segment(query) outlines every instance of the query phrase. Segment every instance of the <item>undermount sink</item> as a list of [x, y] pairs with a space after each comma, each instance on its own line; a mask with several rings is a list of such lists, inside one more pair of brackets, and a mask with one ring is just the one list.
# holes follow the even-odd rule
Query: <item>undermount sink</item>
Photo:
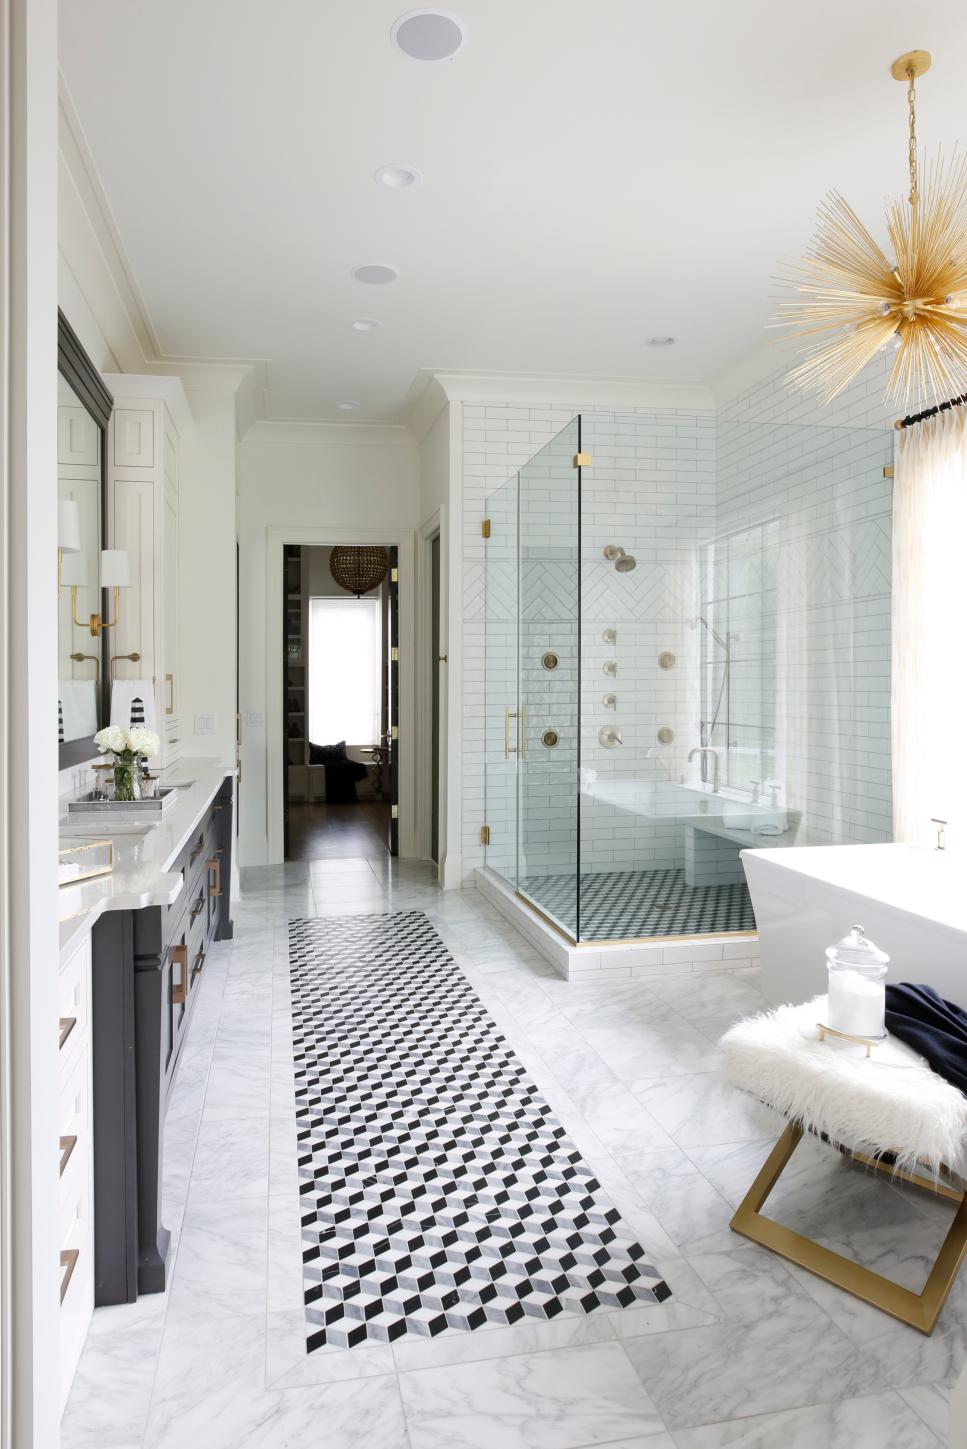
[[73, 823], [68, 827], [61, 828], [59, 835], [62, 844], [77, 840], [103, 838], [115, 835], [136, 836], [148, 836], [161, 822], [130, 821], [99, 815], [93, 820]]

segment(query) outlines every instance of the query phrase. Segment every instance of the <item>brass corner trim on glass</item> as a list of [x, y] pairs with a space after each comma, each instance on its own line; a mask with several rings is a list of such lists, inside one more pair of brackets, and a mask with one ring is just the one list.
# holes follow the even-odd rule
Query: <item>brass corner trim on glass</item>
[[485, 846], [490, 844], [490, 828], [486, 825], [480, 826], [480, 843]]
[[579, 468], [589, 466], [594, 462], [591, 453], [579, 452], [573, 456], [573, 468]]

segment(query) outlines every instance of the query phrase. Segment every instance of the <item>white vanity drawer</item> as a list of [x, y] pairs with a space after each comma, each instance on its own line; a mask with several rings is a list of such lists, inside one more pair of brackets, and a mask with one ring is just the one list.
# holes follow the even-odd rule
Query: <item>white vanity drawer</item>
[[89, 1051], [82, 1051], [77, 1056], [69, 1076], [62, 1084], [59, 1099], [59, 1128], [58, 1153], [61, 1188], [61, 1206], [74, 1193], [79, 1174], [85, 1169], [90, 1177], [92, 1142], [91, 1060]]
[[58, 1032], [61, 1081], [65, 1081], [65, 1074], [71, 1071], [78, 1052], [90, 1039], [91, 942], [89, 933], [60, 967], [58, 995]]
[[76, 1174], [71, 1174], [73, 1189], [62, 1202], [60, 1218], [59, 1256], [61, 1292], [60, 1315], [60, 1369], [59, 1380], [61, 1412], [67, 1399], [92, 1316], [94, 1295], [93, 1230], [90, 1175], [86, 1161], [80, 1161]]

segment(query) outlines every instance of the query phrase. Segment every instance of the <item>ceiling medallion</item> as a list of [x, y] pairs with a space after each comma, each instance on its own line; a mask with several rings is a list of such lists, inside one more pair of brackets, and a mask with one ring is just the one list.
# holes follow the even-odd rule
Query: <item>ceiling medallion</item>
[[805, 360], [784, 379], [792, 390], [817, 393], [822, 404], [832, 401], [887, 345], [896, 348], [886, 387], [886, 399], [907, 410], [942, 401], [967, 391], [967, 159], [954, 154], [948, 165], [940, 157], [926, 165], [923, 190], [918, 171], [914, 81], [930, 67], [930, 53], [914, 50], [895, 61], [890, 73], [908, 86], [910, 196], [887, 203], [886, 224], [892, 262], [841, 195], [833, 191], [819, 208], [819, 227], [804, 258], [785, 279], [803, 299], [782, 301], [773, 324], [791, 327], [800, 337], [818, 339], [807, 344]]
[[386, 576], [389, 561], [387, 550], [380, 546], [338, 546], [332, 548], [330, 559], [330, 574], [340, 587], [358, 597], [378, 587]]

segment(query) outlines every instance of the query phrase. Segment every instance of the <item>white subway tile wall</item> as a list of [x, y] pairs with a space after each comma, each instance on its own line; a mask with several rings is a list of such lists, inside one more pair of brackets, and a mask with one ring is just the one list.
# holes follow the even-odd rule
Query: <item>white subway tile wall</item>
[[[779, 544], [779, 595], [746, 620], [747, 662], [732, 683], [736, 712], [762, 712], [772, 647], [778, 655], [774, 773], [785, 789], [781, 803], [801, 816], [800, 839], [889, 839], [890, 485], [880, 465], [892, 458], [892, 415], [882, 406], [883, 367], [873, 369], [829, 409], [788, 394], [778, 373], [734, 399], [718, 413], [646, 408], [618, 414], [582, 409], [582, 447], [594, 460], [583, 472], [581, 608], [576, 592], [576, 486], [570, 434], [535, 458], [574, 418], [575, 409], [493, 403], [463, 404], [464, 572], [464, 879], [485, 861], [479, 826], [491, 826], [490, 863], [515, 878], [515, 761], [504, 757], [504, 711], [515, 705], [517, 633], [513, 617], [519, 612], [526, 762], [521, 794], [522, 874], [559, 873], [576, 865], [574, 776], [578, 727], [582, 765], [599, 775], [663, 781], [699, 778], [686, 753], [699, 740], [701, 662], [708, 663], [702, 631], [686, 627], [705, 600], [704, 545], [769, 522]], [[687, 842], [682, 827], [653, 824], [583, 793], [581, 801], [580, 871], [685, 867]], [[637, 557], [636, 570], [619, 574], [602, 553], [611, 542]], [[519, 600], [513, 539], [519, 507], [522, 551]], [[598, 737], [609, 724], [621, 730], [621, 747], [607, 750]], [[730, 864], [718, 845], [704, 854], [727, 879]], [[562, 743], [551, 752], [539, 744], [547, 726], [558, 729]], [[560, 655], [558, 670], [542, 671], [540, 659], [547, 648]], [[774, 643], [755, 634], [771, 608]], [[575, 686], [579, 630], [581, 653], [580, 721]], [[491, 541], [481, 538], [481, 519], [492, 517]], [[522, 487], [506, 481], [527, 464]], [[663, 726], [674, 736], [666, 746], [656, 737]], [[519, 725], [511, 721], [507, 738], [517, 744]], [[737, 587], [755, 590], [747, 570]], [[744, 771], [740, 748], [732, 769]]]

